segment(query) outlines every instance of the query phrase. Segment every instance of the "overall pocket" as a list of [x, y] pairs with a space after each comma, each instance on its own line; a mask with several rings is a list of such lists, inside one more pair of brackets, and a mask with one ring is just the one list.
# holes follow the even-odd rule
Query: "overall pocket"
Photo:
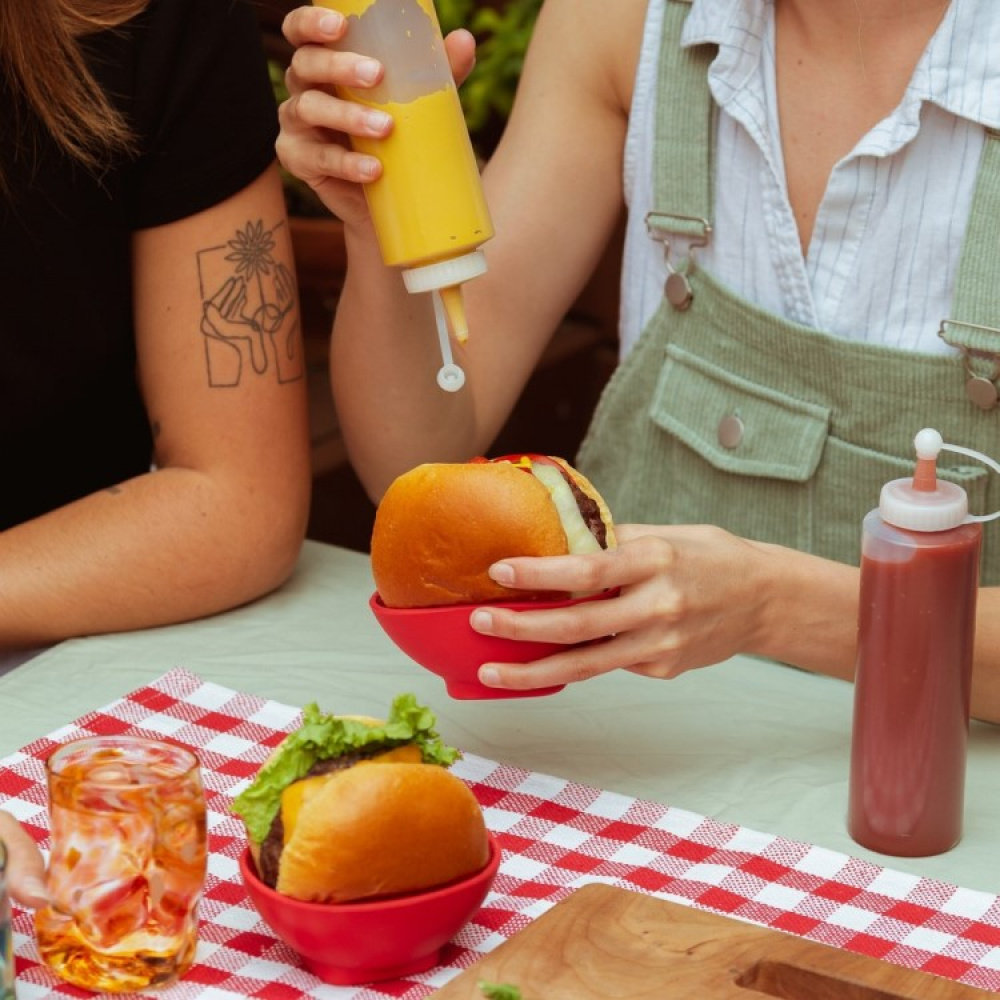
[[[914, 457], [888, 454], [861, 447], [836, 435], [834, 416], [829, 408], [741, 378], [674, 344], [668, 346], [648, 416], [650, 423], [643, 460], [647, 469], [660, 470], [642, 483], [642, 504], [655, 507], [665, 523], [713, 523], [745, 538], [781, 544], [824, 557], [857, 565], [860, 559], [861, 522], [867, 512], [877, 506], [882, 485], [893, 479], [913, 476]], [[941, 468], [940, 476], [964, 486], [973, 510], [985, 510], [988, 472], [979, 466]]]
[[647, 468], [661, 470], [657, 480], [645, 483], [648, 502], [655, 496], [666, 523], [713, 523], [747, 538], [777, 542], [809, 550], [810, 481], [820, 463], [829, 429], [829, 410], [735, 376], [673, 344], [668, 347], [649, 413]]

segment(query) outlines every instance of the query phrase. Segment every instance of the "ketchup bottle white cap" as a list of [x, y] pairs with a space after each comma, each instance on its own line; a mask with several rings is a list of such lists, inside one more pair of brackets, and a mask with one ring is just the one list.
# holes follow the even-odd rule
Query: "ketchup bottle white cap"
[[938, 481], [936, 474], [936, 459], [941, 450], [954, 452], [980, 460], [1000, 473], [1000, 467], [992, 459], [976, 451], [944, 443], [940, 432], [926, 427], [915, 436], [914, 445], [917, 456], [917, 466], [913, 477], [891, 481], [882, 488], [879, 507], [880, 516], [886, 522], [901, 528], [924, 532], [945, 531], [967, 522], [992, 520], [1000, 515], [1000, 511], [985, 516], [969, 516], [966, 491], [954, 483]]
[[917, 434], [914, 443], [918, 460], [913, 478], [897, 479], [885, 484], [880, 495], [879, 513], [883, 520], [897, 527], [922, 532], [946, 531], [965, 522], [968, 514], [967, 493], [957, 484], [939, 481], [936, 475], [936, 459], [943, 446], [942, 436], [933, 429], [924, 429]]

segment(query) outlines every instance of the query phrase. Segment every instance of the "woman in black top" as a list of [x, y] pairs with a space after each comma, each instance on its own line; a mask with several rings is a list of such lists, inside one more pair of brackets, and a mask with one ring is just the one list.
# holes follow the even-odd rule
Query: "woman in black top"
[[276, 116], [255, 16], [248, 0], [37, 0], [0, 5], [0, 395], [0, 656], [72, 636], [145, 627], [199, 617], [249, 600], [281, 584], [295, 562], [305, 530], [310, 482], [304, 370], [291, 249], [274, 148]]

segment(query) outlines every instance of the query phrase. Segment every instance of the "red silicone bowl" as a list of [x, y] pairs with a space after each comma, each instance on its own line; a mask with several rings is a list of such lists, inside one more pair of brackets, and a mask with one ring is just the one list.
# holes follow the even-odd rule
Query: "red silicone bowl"
[[479, 910], [494, 880], [501, 860], [501, 848], [490, 834], [490, 860], [482, 870], [466, 878], [429, 891], [354, 903], [327, 904], [301, 901], [278, 893], [259, 880], [249, 849], [240, 856], [240, 869], [245, 886], [261, 917], [278, 938], [299, 954], [306, 968], [324, 982], [336, 985], [355, 985], [401, 978], [423, 972], [438, 964], [441, 950]]
[[[462, 700], [531, 697], [551, 694], [562, 690], [563, 685], [519, 691], [486, 687], [478, 681], [477, 671], [485, 662], [528, 663], [567, 648], [562, 644], [515, 640], [483, 635], [475, 631], [469, 623], [471, 612], [484, 605], [467, 604], [401, 609], [385, 607], [377, 592], [370, 599], [370, 606], [381, 627], [399, 648], [417, 663], [442, 678], [451, 697]], [[604, 599], [618, 593], [614, 590], [589, 597], [556, 601], [512, 601], [503, 603], [503, 607], [519, 611], [565, 607], [588, 601]]]

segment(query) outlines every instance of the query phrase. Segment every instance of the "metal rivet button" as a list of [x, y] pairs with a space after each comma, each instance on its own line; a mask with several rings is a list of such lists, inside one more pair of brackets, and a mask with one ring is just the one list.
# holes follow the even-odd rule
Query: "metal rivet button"
[[728, 415], [721, 420], [718, 427], [718, 440], [721, 446], [730, 450], [737, 448], [741, 443], [744, 431], [743, 421], [736, 415]]
[[669, 303], [678, 311], [684, 311], [689, 307], [693, 298], [693, 293], [689, 282], [684, 274], [674, 271], [668, 275], [665, 284], [665, 295]]
[[1000, 395], [996, 386], [989, 378], [975, 376], [969, 379], [966, 384], [967, 396], [975, 405], [984, 410], [990, 410], [996, 406]]

